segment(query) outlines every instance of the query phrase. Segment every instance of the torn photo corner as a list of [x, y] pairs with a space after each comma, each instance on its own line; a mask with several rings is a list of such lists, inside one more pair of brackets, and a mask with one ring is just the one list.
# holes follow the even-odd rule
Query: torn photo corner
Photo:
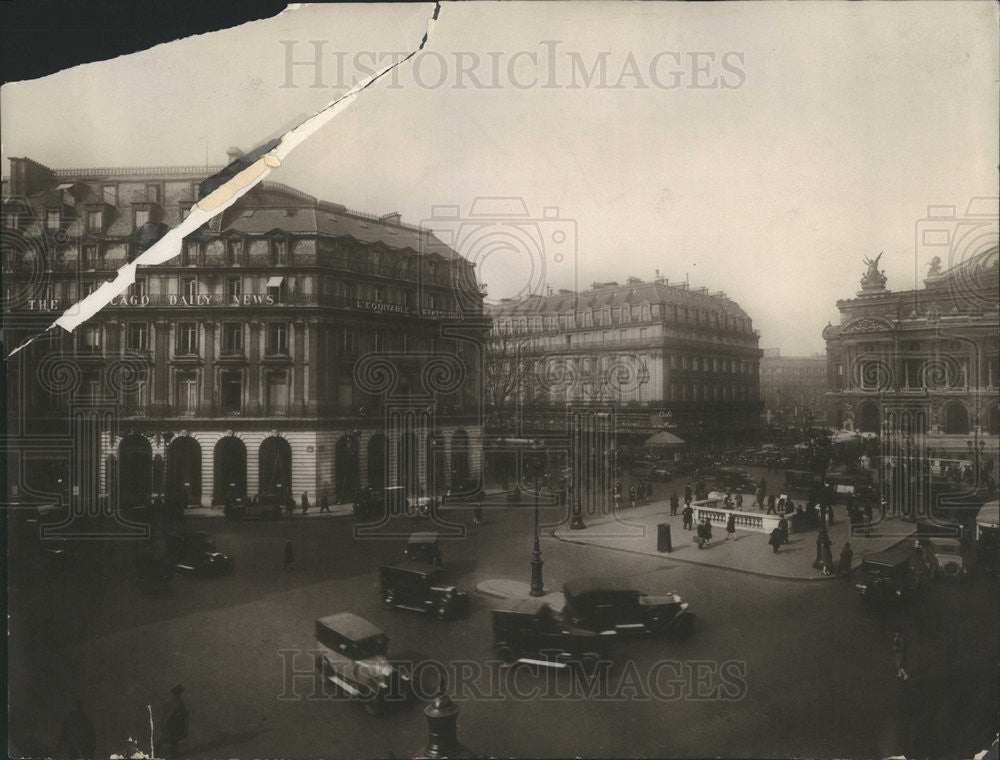
[[410, 60], [425, 47], [441, 9], [440, 2], [436, 2], [419, 45], [403, 57], [388, 64], [357, 83], [344, 94], [332, 100], [317, 112], [298, 123], [279, 137], [270, 140], [231, 162], [223, 169], [200, 183], [198, 187], [199, 199], [184, 219], [120, 269], [114, 280], [106, 281], [84, 298], [71, 306], [43, 332], [29, 338], [11, 351], [6, 358], [12, 357], [39, 337], [57, 328], [70, 332], [91, 318], [134, 284], [138, 266], [153, 266], [165, 263], [180, 254], [183, 239], [234, 204], [244, 195], [264, 180], [293, 150], [352, 105], [360, 94], [395, 68]]

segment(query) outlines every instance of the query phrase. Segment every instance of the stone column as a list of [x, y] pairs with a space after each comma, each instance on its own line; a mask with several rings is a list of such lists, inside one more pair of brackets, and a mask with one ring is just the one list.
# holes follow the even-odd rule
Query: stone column
[[168, 416], [169, 412], [168, 400], [169, 368], [169, 349], [170, 323], [166, 321], [159, 321], [154, 323], [154, 364], [153, 399], [150, 409], [152, 416]]
[[249, 374], [249, 401], [247, 409], [250, 416], [259, 416], [263, 413], [260, 401], [260, 379], [261, 375], [260, 358], [260, 345], [261, 323], [255, 320], [250, 322], [249, 343], [249, 362], [247, 370]]
[[203, 325], [205, 332], [204, 363], [204, 373], [202, 385], [202, 391], [201, 414], [207, 416], [215, 416], [215, 389], [216, 385], [215, 372], [215, 347], [216, 323], [207, 320]]
[[293, 324], [295, 332], [294, 336], [293, 353], [294, 370], [293, 389], [294, 399], [291, 406], [290, 413], [296, 416], [305, 416], [304, 376], [305, 332], [307, 328], [303, 322]]
[[[318, 413], [318, 404], [320, 392], [319, 374], [317, 370], [320, 362], [319, 347], [319, 331], [315, 326], [307, 327], [306, 343], [308, 347], [308, 363], [305, 369], [308, 378], [307, 389], [307, 397], [304, 401], [306, 414], [313, 417]], [[327, 383], [323, 383], [324, 391]]]

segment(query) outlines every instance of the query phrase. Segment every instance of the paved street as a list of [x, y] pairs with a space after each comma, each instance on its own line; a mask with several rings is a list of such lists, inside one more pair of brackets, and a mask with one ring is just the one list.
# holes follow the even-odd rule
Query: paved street
[[[651, 592], [677, 591], [689, 602], [699, 621], [692, 639], [616, 641], [616, 662], [607, 677], [611, 699], [518, 699], [510, 693], [545, 692], [546, 678], [519, 671], [495, 701], [473, 696], [489, 690], [489, 670], [451, 690], [461, 709], [459, 737], [478, 754], [532, 756], [884, 756], [900, 752], [960, 757], [982, 747], [995, 728], [997, 709], [997, 597], [995, 581], [978, 578], [955, 584], [940, 582], [897, 614], [866, 612], [847, 582], [795, 583], [546, 538], [542, 541], [546, 587], [557, 590], [565, 579], [585, 573], [623, 576]], [[353, 541], [350, 518], [234, 524], [211, 518], [188, 518], [190, 528], [209, 530], [237, 562], [234, 576], [213, 580], [178, 577], [172, 597], [140, 597], [133, 578], [134, 545], [103, 546], [74, 569], [49, 569], [12, 557], [11, 602], [11, 704], [12, 743], [21, 753], [52, 753], [61, 719], [78, 695], [84, 697], [99, 736], [99, 756], [119, 750], [130, 734], [148, 742], [147, 704], [158, 710], [174, 683], [183, 682], [192, 719], [187, 754], [193, 757], [410, 756], [423, 744], [427, 729], [419, 703], [377, 719], [341, 699], [287, 698], [281, 651], [311, 649], [313, 619], [335, 611], [352, 610], [381, 626], [391, 636], [390, 653], [415, 660], [468, 661], [467, 674], [490, 658], [489, 609], [497, 600], [474, 594], [471, 614], [448, 624], [380, 606], [376, 567], [402, 549], [403, 541]], [[469, 523], [470, 536], [444, 544], [445, 565], [467, 591], [488, 578], [528, 579], [532, 511], [528, 508], [490, 510], [486, 526], [472, 527], [471, 512], [449, 514]], [[909, 635], [912, 679], [904, 685], [895, 679], [889, 642], [896, 626]], [[292, 538], [298, 558], [294, 572], [280, 569], [285, 538]], [[307, 673], [293, 685], [303, 696], [312, 693], [317, 679]], [[659, 673], [660, 694], [650, 699], [649, 673]], [[295, 665], [308, 672], [312, 660], [303, 654]], [[660, 660], [681, 661], [681, 665], [655, 669]]]

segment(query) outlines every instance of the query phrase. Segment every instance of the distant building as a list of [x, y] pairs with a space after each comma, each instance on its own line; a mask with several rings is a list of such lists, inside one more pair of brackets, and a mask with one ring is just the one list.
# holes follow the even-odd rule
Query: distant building
[[[493, 319], [492, 345], [519, 352], [527, 369], [517, 391], [520, 420], [525, 433], [561, 425], [560, 411], [570, 406], [616, 407], [616, 430], [619, 441], [636, 443], [666, 428], [690, 443], [721, 446], [749, 439], [760, 427], [759, 336], [743, 309], [723, 293], [672, 284], [660, 277], [650, 283], [631, 276], [625, 283], [594, 283], [588, 291], [565, 291], [487, 306], [487, 312]], [[514, 418], [507, 416], [501, 423], [508, 424]]]
[[[478, 355], [482, 333], [482, 299], [471, 264], [425, 229], [401, 223], [398, 215], [374, 216], [320, 200], [279, 183], [264, 182], [185, 241], [178, 257], [160, 266], [139, 268], [135, 285], [72, 334], [57, 331], [33, 343], [8, 363], [7, 406], [13, 449], [38, 450], [37, 436], [49, 436], [49, 448], [69, 435], [75, 408], [95, 418], [94, 477], [84, 477], [87, 491], [120, 492], [123, 502], [146, 501], [155, 493], [183, 490], [190, 504], [222, 503], [231, 493], [280, 493], [349, 501], [364, 486], [404, 485], [411, 493], [443, 489], [479, 474]], [[12, 158], [3, 205], [4, 339], [8, 349], [50, 325], [63, 311], [102, 284], [184, 217], [205, 190], [204, 181], [217, 170], [201, 167], [97, 168], [53, 170], [27, 158]], [[52, 491], [27, 465], [9, 480], [27, 491]], [[454, 328], [469, 321], [480, 326], [464, 333]]]
[[792, 427], [807, 427], [826, 424], [827, 362], [825, 355], [817, 354], [810, 356], [781, 356], [779, 348], [764, 349], [760, 364], [760, 387], [766, 421], [770, 424]]
[[865, 432], [875, 432], [906, 438], [909, 445], [922, 447], [933, 455], [967, 455], [972, 448], [996, 454], [1000, 423], [997, 394], [1000, 377], [998, 362], [998, 287], [998, 253], [996, 245], [942, 272], [939, 258], [933, 261], [923, 289], [893, 292], [886, 288], [886, 277], [878, 269], [878, 258], [871, 260], [856, 298], [837, 301], [841, 316], [840, 325], [828, 325], [822, 333], [827, 345], [829, 397], [835, 424]]

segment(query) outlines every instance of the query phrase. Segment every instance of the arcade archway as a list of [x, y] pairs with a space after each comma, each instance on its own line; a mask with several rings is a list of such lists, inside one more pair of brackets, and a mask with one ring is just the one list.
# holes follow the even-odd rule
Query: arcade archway
[[229, 498], [240, 498], [246, 495], [247, 481], [247, 451], [244, 442], [239, 438], [233, 435], [229, 435], [220, 439], [216, 444], [214, 450], [214, 477], [213, 504], [225, 504]]
[[279, 436], [271, 436], [261, 443], [259, 451], [259, 491], [260, 495], [271, 494], [279, 494], [284, 497], [292, 493], [291, 472], [292, 455], [291, 448], [287, 440]]
[[880, 411], [877, 403], [869, 401], [862, 404], [858, 409], [856, 421], [856, 428], [859, 432], [872, 433], [881, 433], [881, 426]]
[[201, 504], [201, 448], [197, 440], [189, 436], [181, 436], [173, 440], [170, 444], [167, 451], [166, 476], [167, 493], [183, 492], [187, 504]]

